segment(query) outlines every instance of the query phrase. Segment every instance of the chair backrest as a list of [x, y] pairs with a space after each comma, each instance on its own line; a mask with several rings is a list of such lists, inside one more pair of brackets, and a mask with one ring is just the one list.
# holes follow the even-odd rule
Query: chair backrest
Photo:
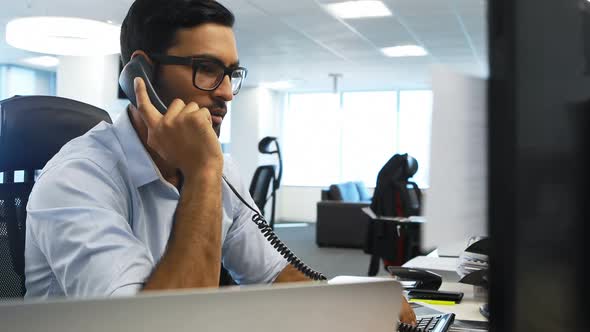
[[[406, 154], [396, 154], [385, 164], [379, 173], [377, 183], [370, 208], [379, 216], [396, 217], [406, 217], [420, 215], [422, 202], [421, 191], [417, 184], [408, 180], [418, 171], [418, 163], [414, 158]], [[365, 252], [383, 258], [389, 264], [398, 266], [416, 255], [419, 249], [419, 230], [407, 228], [402, 232], [396, 224], [385, 222], [370, 222], [367, 233], [367, 238], [364, 249]]]
[[408, 182], [405, 189], [401, 191], [401, 199], [403, 207], [405, 208], [404, 213], [405, 216], [417, 216], [422, 215], [422, 194], [421, 190], [415, 182]]
[[[65, 143], [83, 134], [102, 121], [112, 123], [108, 113], [91, 105], [64, 98], [48, 96], [17, 96], [0, 102], [0, 171], [4, 175], [0, 184], [0, 298], [21, 297], [25, 294], [24, 277], [24, 254], [26, 211], [26, 205], [38, 171], [57, 153]], [[15, 174], [22, 170], [23, 181], [15, 182]]]
[[406, 154], [396, 154], [387, 162], [379, 172], [376, 186], [371, 205], [372, 210], [378, 215], [384, 216], [405, 217], [421, 214], [422, 200], [421, 191], [417, 184], [409, 180], [418, 171], [418, 163], [416, 159]]
[[269, 192], [269, 188], [272, 181], [275, 177], [275, 173], [276, 165], [262, 165], [257, 168], [252, 179], [249, 190], [250, 194], [254, 200], [261, 213], [264, 215], [264, 207], [266, 204]]

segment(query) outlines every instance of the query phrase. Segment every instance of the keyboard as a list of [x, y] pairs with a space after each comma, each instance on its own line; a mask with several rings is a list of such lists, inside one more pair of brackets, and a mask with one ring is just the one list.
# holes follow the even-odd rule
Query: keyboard
[[400, 323], [398, 327], [398, 332], [444, 332], [448, 330], [451, 326], [454, 320], [455, 315], [451, 313], [446, 314], [429, 316], [423, 316], [418, 318], [415, 326]]

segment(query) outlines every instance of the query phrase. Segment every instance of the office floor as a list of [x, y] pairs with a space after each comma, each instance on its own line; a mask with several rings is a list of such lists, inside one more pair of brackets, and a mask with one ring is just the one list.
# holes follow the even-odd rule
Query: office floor
[[[342, 275], [367, 276], [370, 256], [365, 254], [362, 249], [321, 248], [318, 247], [315, 242], [315, 224], [303, 223], [284, 223], [275, 225], [275, 232], [284, 243], [300, 258], [308, 265], [321, 272], [329, 278]], [[378, 275], [387, 276], [386, 272], [381, 268]]]

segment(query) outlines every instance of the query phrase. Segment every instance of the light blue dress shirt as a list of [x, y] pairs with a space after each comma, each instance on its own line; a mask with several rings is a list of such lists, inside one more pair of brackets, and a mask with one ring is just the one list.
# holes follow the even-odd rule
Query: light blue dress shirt
[[[164, 254], [173, 224], [173, 217], [180, 195], [176, 187], [165, 181], [139, 139], [125, 111], [112, 125], [102, 122], [86, 134], [70, 142], [44, 167], [32, 191], [27, 208], [25, 256], [26, 297], [50, 297], [55, 296], [84, 297], [133, 295], [138, 292]], [[222, 257], [223, 263], [238, 284], [271, 283], [288, 264], [265, 239], [251, 219], [253, 213], [236, 198], [227, 185], [223, 182]], [[225, 157], [224, 174], [251, 206], [255, 205], [230, 158]]]

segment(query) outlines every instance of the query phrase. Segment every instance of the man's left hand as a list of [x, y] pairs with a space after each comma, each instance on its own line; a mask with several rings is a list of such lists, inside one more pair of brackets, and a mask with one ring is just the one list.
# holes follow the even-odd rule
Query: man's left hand
[[408, 302], [405, 297], [402, 296], [402, 307], [400, 313], [400, 321], [403, 323], [407, 324], [416, 325], [416, 316], [412, 308]]

